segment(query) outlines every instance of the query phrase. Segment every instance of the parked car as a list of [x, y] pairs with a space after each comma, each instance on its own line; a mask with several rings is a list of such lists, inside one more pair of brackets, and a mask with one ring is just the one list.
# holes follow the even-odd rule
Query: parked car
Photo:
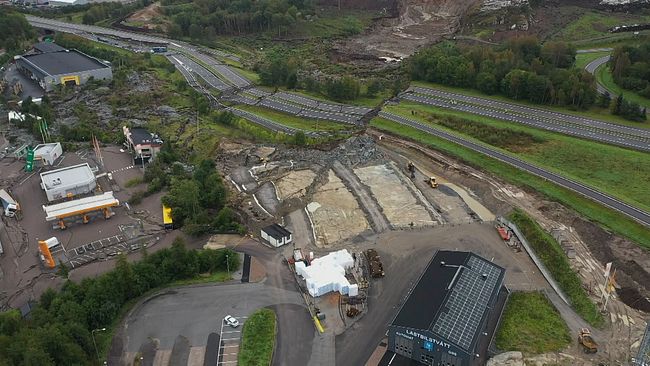
[[230, 315], [228, 315], [224, 318], [224, 322], [228, 325], [234, 328], [238, 327], [239, 326], [239, 322], [237, 319]]

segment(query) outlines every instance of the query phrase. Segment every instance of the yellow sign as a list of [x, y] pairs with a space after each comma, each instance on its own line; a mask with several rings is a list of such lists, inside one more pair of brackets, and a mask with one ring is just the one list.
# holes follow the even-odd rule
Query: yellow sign
[[46, 242], [44, 241], [40, 241], [38, 242], [41, 253], [43, 255], [45, 264], [50, 268], [54, 268], [56, 265], [54, 260], [48, 247]]
[[74, 81], [76, 85], [80, 85], [80, 80], [79, 76], [63, 76], [65, 77], [61, 77], [61, 84], [65, 84], [70, 81]]

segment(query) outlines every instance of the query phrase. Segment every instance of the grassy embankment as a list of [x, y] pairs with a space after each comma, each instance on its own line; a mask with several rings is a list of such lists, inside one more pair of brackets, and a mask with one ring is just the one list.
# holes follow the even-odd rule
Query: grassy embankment
[[[650, 160], [645, 153], [531, 128], [526, 126], [455, 111], [446, 110], [415, 103], [403, 103], [397, 106], [388, 106], [385, 110], [410, 118], [417, 118], [435, 127], [444, 129], [448, 132], [459, 133], [495, 147], [503, 149], [525, 160], [596, 188], [640, 208], [650, 211], [650, 195], [646, 194], [647, 190], [645, 182], [650, 181]], [[449, 120], [456, 121], [450, 125]], [[412, 116], [411, 111], [417, 113]]]
[[606, 56], [610, 54], [610, 52], [591, 52], [589, 53], [578, 53], [576, 56], [575, 66], [578, 68], [583, 69], [587, 66], [586, 65], [595, 60], [601, 57]]
[[276, 315], [272, 310], [264, 308], [253, 313], [244, 324], [242, 334], [242, 339], [238, 357], [238, 364], [241, 366], [270, 366], [274, 351], [276, 332]]
[[337, 132], [346, 130], [350, 130], [352, 126], [348, 124], [299, 117], [257, 106], [242, 105], [237, 107], [238, 108], [287, 126], [308, 131], [320, 131]]
[[568, 328], [558, 312], [545, 296], [539, 292], [516, 292], [511, 294], [501, 319], [501, 323], [496, 335], [496, 345], [499, 350], [508, 351], [520, 351], [526, 354], [539, 354], [549, 352], [560, 351], [571, 343], [571, 336]]
[[533, 219], [526, 215], [523, 211], [516, 209], [508, 218], [517, 225], [532, 247], [535, 252], [544, 264], [563, 291], [568, 297], [575, 311], [590, 324], [594, 326], [599, 327], [604, 324], [604, 320], [594, 303], [590, 300], [582, 286], [581, 281], [577, 273], [573, 271], [567, 258], [562, 249], [555, 239], [542, 229]]
[[[596, 71], [595, 75], [598, 81], [607, 89], [614, 95], [618, 95], [622, 94], [626, 100], [637, 103], [642, 107], [650, 108], [650, 99], [644, 97], [630, 90], [626, 90], [622, 88], [614, 82], [613, 76], [607, 64], [606, 64], [599, 67]], [[644, 125], [648, 125], [650, 123], [645, 122]]]
[[433, 83], [418, 81], [412, 81], [411, 84], [417, 86], [428, 87], [446, 91], [498, 101], [522, 105], [535, 108], [550, 110], [555, 112], [578, 116], [623, 125], [640, 128], [650, 129], [650, 123], [643, 123], [628, 121], [621, 117], [610, 114], [607, 108], [592, 107], [588, 110], [571, 110], [567, 108], [559, 106], [552, 106], [535, 104], [530, 102], [519, 100], [513, 100], [504, 96], [496, 95], [487, 95], [477, 90], [446, 86]]
[[413, 128], [380, 118], [376, 118], [370, 123], [374, 127], [392, 133], [403, 136], [452, 156], [466, 163], [496, 176], [510, 183], [539, 192], [547, 198], [571, 208], [583, 216], [616, 233], [632, 240], [642, 247], [650, 249], [650, 231], [644, 226], [616, 211], [607, 208], [582, 196], [533, 175], [520, 170], [502, 162], [495, 160], [446, 140], [433, 136]]
[[636, 14], [617, 12], [619, 13], [593, 10], [590, 10], [585, 12], [578, 18], [560, 30], [555, 37], [566, 41], [578, 41], [603, 38], [619, 39], [622, 36], [630, 36], [631, 34], [626, 35], [618, 33], [611, 33], [607, 30], [615, 26], [638, 23], [646, 23], [650, 22], [650, 15], [636, 13]]

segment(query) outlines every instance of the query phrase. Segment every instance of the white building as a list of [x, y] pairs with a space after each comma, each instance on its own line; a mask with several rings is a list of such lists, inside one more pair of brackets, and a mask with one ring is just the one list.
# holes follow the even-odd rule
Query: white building
[[42, 165], [52, 166], [57, 159], [62, 156], [63, 152], [61, 144], [58, 142], [54, 143], [50, 143], [42, 144], [37, 145], [34, 149], [34, 160], [40, 160]]
[[96, 186], [96, 178], [90, 166], [86, 163], [82, 164], [66, 167], [60, 169], [44, 172], [40, 174], [41, 178], [41, 187], [46, 193], [49, 202], [65, 198], [70, 198], [74, 196], [85, 194], [93, 191]]
[[296, 273], [305, 279], [307, 288], [311, 296], [316, 297], [323, 295], [330, 292], [337, 291], [343, 295], [358, 296], [358, 284], [351, 284], [345, 276], [346, 269], [351, 269], [354, 265], [354, 260], [350, 254], [346, 249], [342, 250], [330, 253], [326, 256], [314, 259], [308, 267], [303, 261], [295, 262]]
[[273, 224], [266, 227], [261, 230], [261, 237], [271, 245], [277, 247], [288, 244], [292, 242], [292, 233], [283, 227], [277, 224]]

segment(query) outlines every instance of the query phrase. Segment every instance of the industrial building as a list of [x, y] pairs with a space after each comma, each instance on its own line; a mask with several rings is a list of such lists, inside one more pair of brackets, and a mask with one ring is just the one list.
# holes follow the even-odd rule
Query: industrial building
[[86, 163], [80, 164], [46, 172], [40, 173], [41, 181], [41, 186], [47, 196], [48, 201], [53, 201], [80, 195], [92, 192], [96, 186], [96, 178], [90, 166]]
[[273, 224], [265, 227], [261, 230], [261, 235], [262, 239], [266, 241], [274, 247], [279, 247], [288, 244], [292, 242], [292, 233], [285, 228], [277, 224]]
[[76, 50], [68, 50], [54, 44], [49, 43], [41, 43], [34, 46], [34, 52], [20, 56], [15, 57], [16, 63], [18, 70], [39, 84], [41, 88], [48, 92], [54, 89], [56, 85], [83, 85], [91, 79], [100, 80], [112, 80], [112, 69], [108, 64], [88, 55]]
[[450, 365], [457, 366], [484, 365], [488, 357], [488, 347], [495, 331], [508, 295], [508, 291], [503, 284], [505, 269], [471, 252], [437, 251], [390, 325], [388, 332], [388, 347], [380, 365]]
[[52, 166], [57, 159], [62, 156], [63, 152], [61, 144], [58, 142], [54, 143], [50, 143], [42, 144], [37, 145], [34, 149], [34, 160], [40, 161], [42, 165], [47, 166]]
[[126, 139], [126, 144], [129, 151], [133, 154], [134, 164], [139, 165], [147, 163], [154, 159], [159, 152], [163, 144], [163, 140], [158, 136], [150, 132], [143, 128], [136, 128], [130, 129], [124, 125], [123, 132]]

